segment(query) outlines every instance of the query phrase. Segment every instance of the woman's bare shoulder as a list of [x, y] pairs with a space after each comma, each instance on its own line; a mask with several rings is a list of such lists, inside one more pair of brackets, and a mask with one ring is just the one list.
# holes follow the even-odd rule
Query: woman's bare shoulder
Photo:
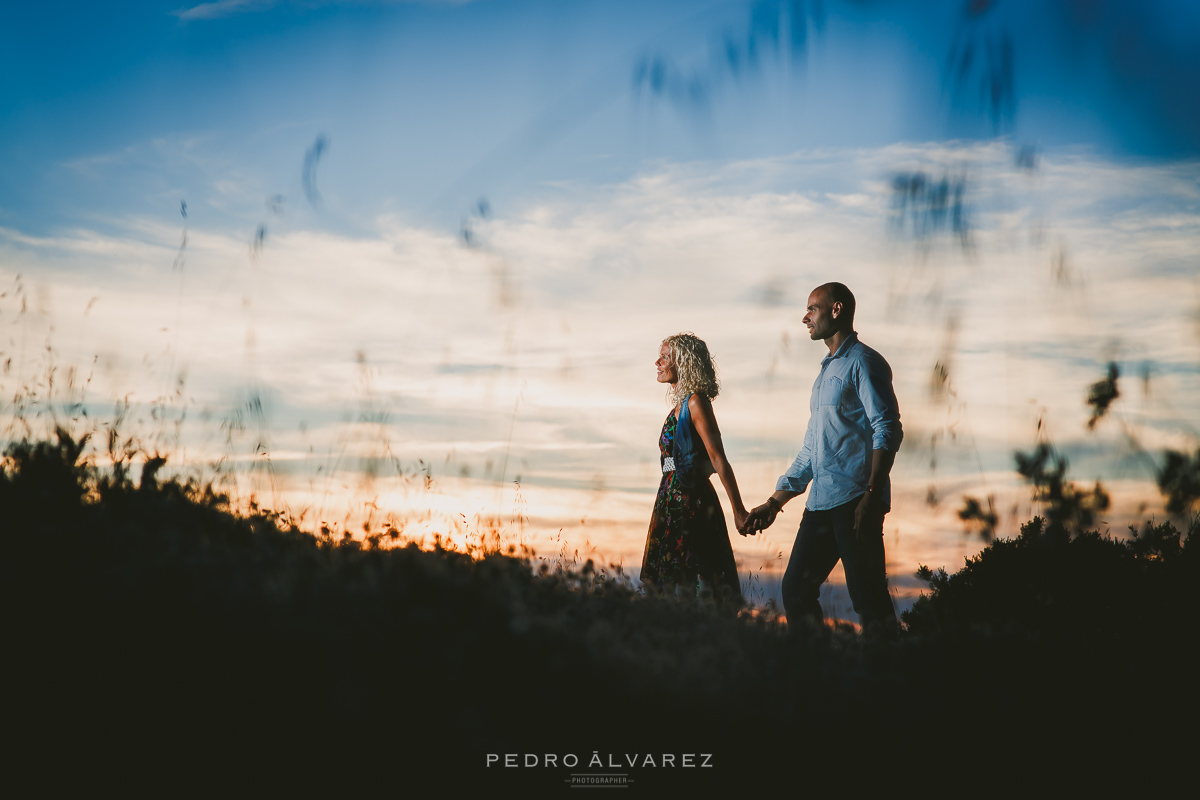
[[702, 414], [712, 415], [712, 407], [711, 400], [706, 396], [700, 393], [693, 393], [689, 399], [688, 403], [690, 412], [694, 415], [699, 413]]

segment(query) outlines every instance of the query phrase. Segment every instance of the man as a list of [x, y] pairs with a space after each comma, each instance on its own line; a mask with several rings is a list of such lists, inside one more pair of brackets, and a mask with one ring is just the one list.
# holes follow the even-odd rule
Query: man
[[819, 603], [820, 587], [841, 558], [852, 603], [867, 633], [888, 633], [896, 630], [896, 615], [887, 586], [882, 520], [890, 507], [890, 470], [903, 435], [889, 365], [878, 353], [860, 342], [853, 328], [855, 298], [842, 283], [827, 283], [812, 291], [803, 321], [813, 340], [823, 340], [830, 351], [813, 386], [809, 420], [802, 449], [792, 465], [778, 481], [774, 494], [762, 505], [752, 510], [741, 532], [753, 534], [771, 525], [786, 503], [812, 485], [782, 584], [783, 604], [791, 627], [802, 618], [821, 623], [824, 615]]

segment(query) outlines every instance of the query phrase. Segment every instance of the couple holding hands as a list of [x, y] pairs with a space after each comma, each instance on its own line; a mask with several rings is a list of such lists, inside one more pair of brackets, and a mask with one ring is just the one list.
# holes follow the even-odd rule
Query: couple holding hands
[[725, 453], [711, 403], [720, 390], [707, 345], [690, 333], [678, 334], [664, 339], [656, 365], [658, 382], [670, 384], [673, 407], [666, 420], [659, 440], [662, 474], [640, 571], [643, 584], [661, 590], [692, 591], [739, 603], [742, 595], [723, 513], [709, 476], [716, 473], [730, 498], [738, 533], [751, 536], [770, 526], [789, 501], [811, 487], [781, 588], [784, 610], [792, 630], [800, 619], [823, 622], [819, 590], [840, 558], [843, 564], [848, 592], [866, 633], [895, 631], [896, 615], [887, 586], [882, 522], [890, 507], [889, 473], [903, 435], [890, 368], [882, 356], [859, 341], [853, 327], [855, 300], [847, 286], [829, 282], [812, 290], [803, 320], [813, 340], [823, 340], [829, 349], [813, 387], [808, 425], [800, 452], [764, 503], [747, 512]]

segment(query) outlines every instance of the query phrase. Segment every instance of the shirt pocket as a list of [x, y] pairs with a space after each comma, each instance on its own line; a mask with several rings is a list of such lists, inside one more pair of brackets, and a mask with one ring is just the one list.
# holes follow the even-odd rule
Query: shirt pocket
[[819, 406], [839, 406], [843, 390], [843, 381], [839, 378], [835, 376], [830, 376], [821, 382], [819, 390]]

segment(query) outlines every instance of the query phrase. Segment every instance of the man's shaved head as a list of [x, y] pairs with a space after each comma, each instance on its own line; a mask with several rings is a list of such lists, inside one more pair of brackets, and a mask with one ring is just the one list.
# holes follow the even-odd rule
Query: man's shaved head
[[854, 296], [847, 286], [838, 282], [829, 282], [816, 288], [813, 292], [822, 292], [830, 304], [841, 303], [842, 307], [841, 313], [837, 319], [837, 326], [852, 331], [856, 304]]

